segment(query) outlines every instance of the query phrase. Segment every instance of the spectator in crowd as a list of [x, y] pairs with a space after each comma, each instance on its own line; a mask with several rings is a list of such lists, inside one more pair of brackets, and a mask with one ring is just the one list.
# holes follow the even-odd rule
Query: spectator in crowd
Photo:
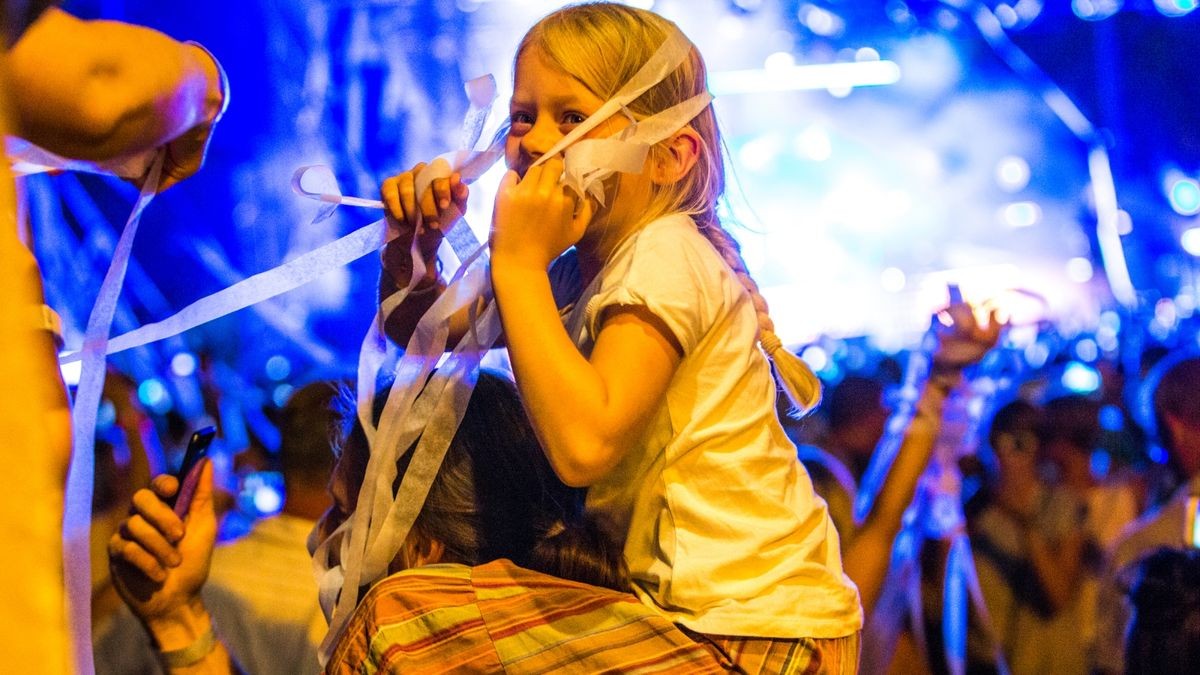
[[1126, 651], [1125, 666], [1127, 675], [1182, 675], [1194, 672], [1200, 660], [1200, 551], [1195, 548], [1179, 549], [1163, 548], [1141, 561], [1137, 567], [1137, 577], [1129, 595], [1134, 614], [1125, 644]]
[[1166, 505], [1134, 522], [1116, 544], [1107, 565], [1100, 592], [1098, 616], [1098, 671], [1112, 673], [1120, 673], [1126, 664], [1122, 650], [1132, 608], [1124, 597], [1124, 589], [1128, 589], [1139, 561], [1163, 547], [1181, 549], [1195, 545], [1194, 527], [1190, 532], [1187, 525], [1195, 522], [1197, 504], [1200, 499], [1200, 398], [1196, 394], [1196, 383], [1200, 381], [1200, 358], [1192, 354], [1166, 358], [1157, 365], [1146, 382], [1152, 401], [1156, 438], [1167, 452], [1169, 465], [1182, 484]]
[[[988, 489], [990, 497], [969, 525], [980, 586], [1007, 664], [1014, 675], [1042, 673], [1086, 673], [1086, 663], [1076, 610], [1085, 541], [1083, 536], [1084, 506], [1072, 492], [1045, 483], [1039, 475], [1041, 410], [1019, 399], [999, 409], [993, 418], [988, 438], [998, 463], [995, 481]], [[972, 650], [975, 661], [990, 661], [990, 646]]]
[[235, 660], [255, 674], [314, 672], [318, 669], [317, 650], [327, 627], [319, 605], [306, 542], [316, 522], [332, 504], [327, 489], [333, 467], [334, 449], [340, 445], [340, 415], [335, 402], [338, 384], [319, 380], [295, 391], [281, 410], [281, 436], [279, 456], [284, 482], [284, 501], [281, 513], [256, 522], [247, 536], [216, 548], [204, 596]]

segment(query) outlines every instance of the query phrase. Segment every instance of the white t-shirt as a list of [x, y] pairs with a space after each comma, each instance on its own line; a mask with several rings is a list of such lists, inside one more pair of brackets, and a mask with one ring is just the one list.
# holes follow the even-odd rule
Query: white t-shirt
[[837, 533], [775, 414], [775, 386], [767, 358], [757, 346], [757, 318], [748, 292], [688, 216], [675, 214], [654, 221], [625, 240], [563, 318], [568, 331], [585, 356], [589, 355], [605, 309], [616, 306], [643, 306], [666, 324], [682, 347], [683, 359], [641, 443], [629, 452], [609, 476], [589, 488], [587, 507], [607, 517], [624, 549], [638, 597], [677, 623], [704, 633], [736, 636], [833, 638], [853, 634], [863, 626], [857, 589], [843, 573]]

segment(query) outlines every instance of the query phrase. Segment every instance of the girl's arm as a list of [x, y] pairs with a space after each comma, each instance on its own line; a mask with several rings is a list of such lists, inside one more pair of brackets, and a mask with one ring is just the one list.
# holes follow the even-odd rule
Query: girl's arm
[[[407, 286], [412, 277], [413, 265], [411, 253], [414, 235], [418, 238], [418, 247], [425, 266], [425, 274], [402, 304], [385, 319], [384, 329], [387, 336], [401, 346], [406, 345], [420, 319], [446, 287], [437, 270], [437, 251], [444, 235], [444, 230], [457, 221], [465, 212], [469, 189], [456, 172], [448, 178], [436, 179], [419, 199], [415, 192], [415, 178], [425, 167], [425, 163], [419, 163], [410, 170], [385, 180], [381, 188], [389, 234], [394, 237], [385, 247], [379, 287], [379, 302], [383, 301], [397, 290]], [[465, 308], [451, 317], [449, 345], [455, 345], [466, 331], [468, 320]]]
[[607, 475], [641, 436], [679, 364], [682, 355], [669, 329], [642, 307], [622, 307], [609, 311], [602, 321], [590, 359], [584, 358], [568, 335], [556, 310], [547, 270], [551, 261], [580, 238], [593, 216], [590, 202], [579, 203], [558, 184], [563, 162], [559, 158], [529, 170], [520, 182], [512, 171], [505, 177], [498, 194], [492, 234], [492, 279], [517, 384], [532, 424], [559, 479], [571, 486], [588, 486]]

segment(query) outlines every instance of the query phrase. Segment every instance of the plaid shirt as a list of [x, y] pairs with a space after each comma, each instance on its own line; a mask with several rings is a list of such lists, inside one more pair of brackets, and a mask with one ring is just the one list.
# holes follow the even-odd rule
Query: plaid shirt
[[394, 574], [375, 585], [362, 600], [326, 668], [326, 673], [362, 673], [391, 672], [418, 673], [473, 672], [544, 673], [569, 668], [576, 672], [658, 673], [663, 672], [715, 673], [725, 672], [709, 649], [693, 641], [669, 621], [641, 604], [634, 596], [554, 577], [518, 567], [504, 559], [476, 567], [448, 564], [426, 566]]

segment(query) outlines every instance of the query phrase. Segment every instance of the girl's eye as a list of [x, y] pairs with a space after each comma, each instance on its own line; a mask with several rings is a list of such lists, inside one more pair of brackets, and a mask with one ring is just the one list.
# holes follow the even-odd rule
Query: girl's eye
[[563, 117], [563, 123], [567, 125], [577, 125], [582, 123], [587, 118], [583, 115], [575, 112], [568, 112]]
[[533, 124], [532, 116], [528, 113], [522, 112], [514, 112], [510, 114], [510, 125], [514, 128], [527, 128]]

